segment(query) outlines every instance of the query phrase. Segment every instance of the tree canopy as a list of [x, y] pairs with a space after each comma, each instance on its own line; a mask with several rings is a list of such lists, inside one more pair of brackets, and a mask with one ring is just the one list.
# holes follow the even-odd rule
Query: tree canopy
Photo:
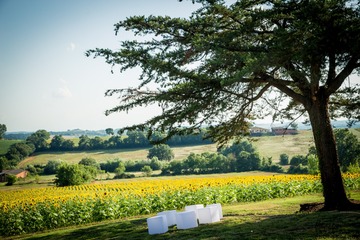
[[327, 209], [340, 209], [349, 206], [338, 165], [337, 151], [330, 120], [332, 115], [339, 115], [339, 111], [347, 113], [349, 118], [359, 119], [359, 85], [344, 85], [345, 80], [352, 74], [360, 72], [360, 1], [348, 0], [331, 0], [315, 1], [291, 0], [287, 1], [267, 0], [239, 0], [230, 5], [221, 0], [193, 0], [203, 5], [188, 18], [172, 18], [168, 16], [133, 16], [115, 24], [115, 33], [124, 30], [133, 32], [139, 39], [122, 41], [119, 50], [100, 48], [86, 51], [88, 56], [103, 57], [114, 68], [119, 66], [121, 72], [137, 67], [141, 68], [140, 85], [135, 88], [107, 90], [106, 96], [120, 95], [120, 104], [107, 111], [106, 114], [123, 111], [128, 111], [136, 107], [157, 104], [162, 108], [162, 113], [141, 124], [128, 127], [128, 129], [148, 129], [149, 135], [156, 130], [166, 130], [169, 136], [197, 131], [204, 125], [210, 126], [207, 136], [222, 144], [246, 131], [250, 120], [272, 115], [274, 119], [281, 118], [295, 119], [301, 115], [307, 115], [312, 126], [318, 155], [322, 182], [324, 189], [325, 205]]
[[2, 139], [4, 135], [7, 130], [7, 128], [5, 124], [0, 124], [0, 139]]

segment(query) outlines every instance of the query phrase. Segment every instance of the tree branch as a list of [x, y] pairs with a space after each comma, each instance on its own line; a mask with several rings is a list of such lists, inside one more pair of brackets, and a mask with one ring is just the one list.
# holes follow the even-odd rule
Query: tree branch
[[326, 94], [329, 96], [337, 91], [341, 86], [344, 81], [352, 72], [352, 71], [358, 67], [359, 67], [360, 63], [358, 63], [358, 62], [360, 58], [360, 54], [359, 53], [355, 55], [348, 61], [348, 63], [347, 64], [339, 74], [333, 79], [327, 79], [326, 86], [327, 86], [326, 90]]

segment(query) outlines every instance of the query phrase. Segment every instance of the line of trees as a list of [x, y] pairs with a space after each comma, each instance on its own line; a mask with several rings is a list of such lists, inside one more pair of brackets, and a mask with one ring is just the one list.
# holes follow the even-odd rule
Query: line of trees
[[[167, 145], [163, 144], [157, 145], [149, 149], [148, 159], [137, 161], [130, 160], [124, 161], [120, 159], [109, 160], [103, 163], [97, 163], [93, 158], [84, 158], [79, 163], [72, 166], [60, 160], [51, 160], [45, 165], [27, 166], [27, 170], [33, 174], [56, 174], [56, 179], [55, 184], [58, 186], [77, 185], [94, 180], [98, 173], [115, 173], [114, 178], [131, 178], [136, 176], [130, 172], [143, 172], [144, 176], [150, 176], [154, 170], [161, 170], [161, 175], [205, 174], [253, 171], [258, 170], [263, 171], [284, 173], [285, 169], [281, 165], [291, 165], [286, 172], [292, 174], [319, 174], [319, 168], [318, 166], [319, 162], [314, 147], [310, 147], [307, 155], [295, 155], [290, 158], [286, 153], [280, 154], [280, 164], [274, 164], [271, 158], [261, 158], [258, 152], [249, 141], [245, 140], [219, 149], [214, 153], [205, 152], [200, 154], [191, 153], [183, 160], [179, 160], [171, 161], [173, 154], [171, 148]], [[340, 148], [339, 152], [345, 153], [339, 157], [342, 159], [341, 168], [345, 171], [354, 172], [359, 171], [360, 155], [360, 144], [356, 136], [346, 129], [334, 131]]]
[[[35, 152], [54, 151], [74, 151], [78, 150], [82, 151], [95, 150], [116, 149], [137, 148], [152, 147], [151, 141], [155, 141], [162, 138], [162, 133], [157, 133], [150, 139], [147, 138], [147, 133], [144, 131], [127, 131], [125, 135], [114, 135], [113, 131], [107, 129], [107, 133], [112, 136], [107, 139], [97, 136], [92, 138], [86, 135], [79, 136], [79, 141], [77, 147], [72, 139], [67, 139], [60, 135], [56, 135], [50, 139], [50, 133], [45, 130], [39, 130], [27, 137], [25, 141], [11, 145], [5, 155], [0, 156], [0, 170], [8, 168], [14, 168], [23, 160]], [[183, 135], [178, 135], [174, 136], [165, 143], [171, 146], [194, 145], [203, 144], [208, 144], [213, 143], [209, 140], [203, 140], [204, 133], [200, 132], [199, 134]]]

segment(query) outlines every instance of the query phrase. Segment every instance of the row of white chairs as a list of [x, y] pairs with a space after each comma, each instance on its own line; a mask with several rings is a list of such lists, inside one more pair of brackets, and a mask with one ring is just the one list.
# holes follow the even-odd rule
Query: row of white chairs
[[148, 233], [152, 235], [165, 233], [168, 231], [168, 227], [176, 225], [177, 229], [188, 229], [198, 227], [199, 224], [208, 224], [210, 223], [219, 222], [223, 217], [221, 204], [217, 203], [208, 205], [205, 208], [203, 204], [189, 205], [191, 206], [185, 206], [185, 211], [181, 212], [177, 212], [176, 210], [171, 210], [160, 212], [156, 216], [148, 218], [147, 219]]

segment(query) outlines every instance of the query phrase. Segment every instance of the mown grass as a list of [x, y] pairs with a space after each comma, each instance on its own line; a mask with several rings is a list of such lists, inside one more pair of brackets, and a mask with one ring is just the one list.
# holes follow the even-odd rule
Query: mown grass
[[275, 163], [279, 162], [280, 158], [280, 154], [285, 153], [289, 155], [289, 158], [299, 154], [302, 155], [306, 155], [310, 147], [314, 145], [314, 142], [311, 130], [302, 130], [296, 135], [290, 135], [270, 136], [256, 137], [250, 138], [255, 141], [251, 142], [256, 148], [258, 150], [261, 157], [272, 157], [273, 162]]
[[[197, 228], [185, 230], [177, 230], [176, 227], [170, 227], [167, 233], [159, 235], [149, 235], [147, 229], [146, 218], [154, 215], [138, 216], [120, 220], [109, 221], [81, 226], [65, 228], [59, 230], [27, 235], [15, 236], [6, 239], [74, 239], [168, 239], [214, 239], [322, 239], [360, 239], [360, 211], [337, 212], [337, 211], [328, 212], [298, 213], [299, 205], [303, 203], [316, 202], [320, 202], [324, 200], [320, 194], [313, 194], [311, 195], [288, 198], [276, 199], [252, 203], [246, 203], [223, 205], [224, 219], [217, 223], [201, 225]], [[353, 191], [350, 196], [355, 199], [360, 200], [360, 191]]]
[[[98, 163], [105, 162], [109, 160], [119, 159], [124, 160], [142, 160], [147, 159], [148, 152], [149, 148], [144, 148], [140, 149], [131, 149], [109, 150], [105, 150], [101, 151], [97, 150], [91, 151], [84, 151], [62, 152], [53, 152], [37, 153], [32, 156], [27, 158], [20, 163], [18, 167], [25, 167], [29, 164], [46, 164], [50, 160], [56, 160], [60, 159], [66, 162], [71, 164], [78, 163], [82, 158], [89, 157], [95, 159]], [[188, 156], [191, 152], [195, 153], [210, 152], [216, 152], [216, 144], [208, 144], [206, 145], [189, 146], [177, 147], [172, 148], [175, 156], [174, 160], [182, 160]]]

